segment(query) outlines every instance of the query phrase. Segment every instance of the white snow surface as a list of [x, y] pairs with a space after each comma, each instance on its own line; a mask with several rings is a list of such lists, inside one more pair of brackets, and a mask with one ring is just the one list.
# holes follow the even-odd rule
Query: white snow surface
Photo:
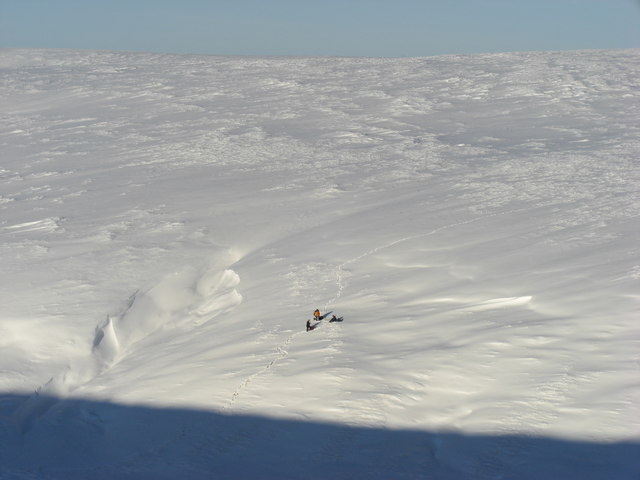
[[[80, 51], [0, 50], [0, 479], [639, 479], [640, 471], [640, 50], [519, 53], [406, 59], [217, 57]], [[305, 332], [305, 323], [315, 309], [345, 319]]]

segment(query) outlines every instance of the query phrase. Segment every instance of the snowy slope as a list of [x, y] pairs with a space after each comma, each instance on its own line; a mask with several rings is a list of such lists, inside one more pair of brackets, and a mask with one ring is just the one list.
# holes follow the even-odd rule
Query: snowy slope
[[[416, 59], [243, 58], [66, 51], [0, 50], [0, 350], [0, 478], [238, 478], [637, 479], [640, 472], [640, 55], [639, 50], [457, 56]], [[315, 308], [344, 318], [306, 333], [303, 326]]]

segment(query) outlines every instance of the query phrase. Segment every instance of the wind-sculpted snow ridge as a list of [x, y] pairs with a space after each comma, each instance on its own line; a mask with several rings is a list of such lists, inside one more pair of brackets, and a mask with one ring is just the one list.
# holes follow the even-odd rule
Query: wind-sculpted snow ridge
[[161, 330], [189, 326], [196, 327], [228, 313], [241, 303], [242, 297], [236, 288], [240, 282], [239, 276], [231, 269], [210, 268], [202, 272], [192, 266], [168, 275], [154, 286], [138, 291], [130, 297], [126, 309], [119, 315], [108, 315], [106, 320], [97, 326], [90, 357], [71, 366], [65, 372], [53, 377], [43, 385], [13, 414], [12, 421], [19, 431], [28, 431], [32, 422], [54, 404], [56, 398], [64, 398], [96, 377], [104, 373], [136, 349], [136, 344]]
[[199, 277], [192, 267], [182, 271], [171, 274], [150, 289], [133, 295], [125, 312], [114, 318], [109, 316], [104, 324], [97, 328], [93, 349], [94, 356], [107, 367], [117, 361], [119, 356], [126, 355], [128, 349], [157, 330], [189, 322], [196, 325], [209, 321], [233, 309], [242, 301], [242, 297], [235, 288], [239, 284], [240, 278], [231, 268], [221, 271], [210, 271]]

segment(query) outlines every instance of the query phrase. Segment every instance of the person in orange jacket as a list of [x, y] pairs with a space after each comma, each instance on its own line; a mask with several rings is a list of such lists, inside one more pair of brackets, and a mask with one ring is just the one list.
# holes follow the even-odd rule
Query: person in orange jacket
[[319, 309], [316, 309], [314, 312], [314, 317], [316, 321], [318, 321], [322, 319]]

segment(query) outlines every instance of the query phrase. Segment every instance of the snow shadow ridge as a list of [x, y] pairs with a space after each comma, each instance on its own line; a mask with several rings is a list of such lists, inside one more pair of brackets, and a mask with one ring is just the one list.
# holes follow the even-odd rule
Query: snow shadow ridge
[[232, 479], [255, 480], [284, 479], [397, 479], [480, 480], [496, 478], [586, 480], [637, 480], [640, 469], [640, 440], [623, 442], [595, 442], [514, 435], [473, 434], [367, 427], [330, 423], [270, 418], [253, 415], [235, 415], [183, 408], [155, 408], [73, 398], [48, 398], [46, 402], [51, 405], [27, 431], [20, 431], [11, 424], [9, 413], [28, 400], [27, 396], [6, 393], [0, 395], [0, 479], [85, 480], [130, 479]]
[[236, 288], [241, 280], [233, 269], [221, 268], [214, 264], [205, 268], [188, 267], [167, 275], [158, 282], [148, 288], [136, 291], [128, 300], [122, 313], [116, 316], [108, 315], [106, 321], [96, 327], [90, 354], [86, 359], [77, 361], [39, 387], [11, 416], [20, 431], [26, 432], [55, 402], [55, 398], [65, 397], [103, 373], [136, 348], [136, 344], [165, 328], [174, 328], [186, 325], [197, 326], [230, 312], [242, 302], [242, 297]]
[[199, 325], [231, 311], [242, 302], [242, 297], [236, 288], [241, 281], [236, 272], [228, 268], [208, 268], [204, 272], [192, 267], [187, 267], [182, 270], [167, 275], [157, 283], [143, 291], [139, 290], [131, 296], [124, 311], [116, 317], [108, 316], [106, 322], [97, 326], [93, 344], [92, 353], [100, 368], [104, 369], [115, 363], [123, 356], [138, 342], [166, 327], [186, 324]]

